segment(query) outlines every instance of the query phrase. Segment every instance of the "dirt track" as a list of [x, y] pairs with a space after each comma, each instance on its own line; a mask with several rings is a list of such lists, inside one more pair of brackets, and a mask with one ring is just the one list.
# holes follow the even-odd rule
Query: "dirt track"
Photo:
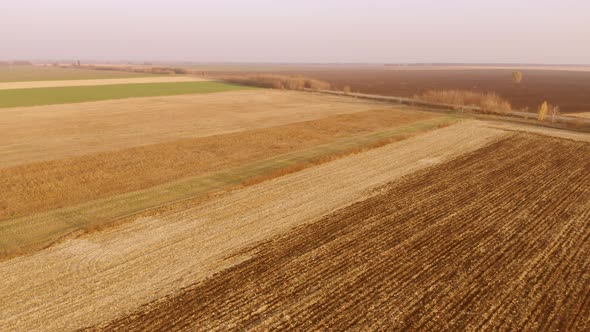
[[568, 114], [566, 115], [571, 116], [583, 118], [590, 119], [590, 112], [583, 112], [579, 113], [575, 113]]
[[443, 162], [479, 148], [504, 136], [505, 132], [487, 128], [480, 122], [464, 122], [400, 142], [298, 172], [243, 189], [179, 213], [157, 215], [63, 243], [29, 256], [19, 257], [0, 263], [0, 325], [9, 330], [70, 330], [107, 321], [132, 312], [137, 306], [176, 292], [212, 274], [248, 258], [247, 255], [228, 256], [256, 243], [305, 223], [314, 221], [363, 197], [373, 195], [372, 188], [432, 165]]
[[164, 298], [102, 328], [106, 330], [267, 330], [374, 330], [395, 328], [402, 330], [588, 330], [590, 326], [590, 224], [590, 144], [547, 138], [527, 134], [515, 135], [447, 163], [414, 173], [381, 189], [379, 194], [333, 213], [311, 225], [303, 226], [254, 248], [252, 258], [186, 289], [179, 295]]

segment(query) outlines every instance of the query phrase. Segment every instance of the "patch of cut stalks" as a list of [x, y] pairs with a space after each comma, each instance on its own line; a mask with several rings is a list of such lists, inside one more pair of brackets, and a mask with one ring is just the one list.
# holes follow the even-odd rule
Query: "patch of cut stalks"
[[94, 65], [72, 66], [67, 65], [60, 67], [67, 68], [82, 68], [105, 71], [120, 71], [127, 72], [144, 73], [158, 75], [180, 75], [197, 74], [201, 74], [201, 72], [194, 72], [184, 68], [172, 67], [154, 67], [132, 66], [120, 66], [98, 65]]
[[512, 111], [512, 105], [506, 100], [494, 93], [482, 93], [464, 90], [429, 90], [422, 94], [414, 96], [414, 98], [428, 102], [444, 104], [477, 107], [481, 108], [481, 111], [497, 113], [507, 113]]
[[308, 89], [317, 90], [328, 90], [331, 88], [331, 84], [327, 82], [302, 76], [293, 76], [270, 74], [262, 74], [260, 75], [239, 75], [222, 77], [221, 79], [226, 82], [256, 87], [277, 89], [300, 90]]

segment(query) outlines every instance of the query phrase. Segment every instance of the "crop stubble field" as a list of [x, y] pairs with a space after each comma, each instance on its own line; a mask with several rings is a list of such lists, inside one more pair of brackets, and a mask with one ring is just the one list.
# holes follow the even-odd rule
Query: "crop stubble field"
[[327, 117], [320, 119], [240, 132], [184, 139], [101, 153], [22, 165], [0, 169], [0, 184], [4, 189], [0, 196], [0, 201], [5, 208], [0, 210], [0, 220], [66, 206], [90, 200], [142, 189], [192, 176], [201, 175], [224, 168], [233, 167], [332, 142], [339, 138], [366, 134], [439, 117], [428, 113], [414, 113], [389, 108]]
[[153, 77], [157, 75], [137, 73], [118, 71], [101, 71], [77, 68], [66, 68], [50, 66], [16, 65], [0, 65], [0, 82], [17, 82], [40, 81], [71, 80], [113, 79], [120, 78]]
[[[70, 235], [93, 230], [117, 223], [138, 213], [180, 200], [202, 198], [213, 193], [288, 173], [343, 155], [406, 138], [454, 122], [453, 118], [388, 105], [317, 95], [274, 91], [251, 90], [222, 93], [222, 98], [206, 95], [148, 98], [79, 104], [10, 109], [0, 114], [13, 134], [0, 135], [5, 166], [0, 169], [0, 183], [4, 189], [0, 195], [0, 256], [7, 257], [43, 248]], [[15, 132], [22, 136], [15, 142]]]
[[138, 98], [61, 105], [9, 108], [0, 110], [0, 168], [9, 167], [17, 165], [116, 150], [189, 138], [208, 136], [269, 127], [291, 123], [318, 119], [331, 115], [346, 114], [383, 108], [382, 104], [329, 96], [267, 90], [246, 90], [207, 94]]
[[[582, 134], [513, 124], [459, 119], [375, 102], [315, 94], [255, 89], [196, 95], [136, 98], [63, 105], [5, 108], [0, 111], [0, 129], [0, 184], [5, 189], [0, 195], [0, 244], [4, 258], [0, 263], [0, 328], [8, 330], [128, 330], [359, 329], [478, 330], [488, 328], [535, 329], [584, 329], [590, 327], [590, 266], [584, 257], [590, 248], [590, 136]], [[113, 226], [75, 233], [123, 216], [127, 219]], [[47, 82], [47, 87], [58, 87], [60, 82]], [[77, 83], [64, 81], [64, 90]]]
[[149, 216], [120, 226], [66, 241], [31, 255], [17, 257], [0, 264], [1, 321], [9, 328], [30, 329], [42, 324], [51, 330], [75, 329], [113, 319], [125, 312], [130, 313], [140, 303], [145, 303], [170, 294], [248, 257], [235, 254], [247, 247], [302, 224], [316, 220], [322, 216], [366, 196], [371, 196], [371, 189], [402, 176], [475, 150], [503, 136], [506, 132], [487, 128], [478, 123], [468, 122], [440, 129], [399, 142], [263, 182], [183, 210]]
[[183, 76], [154, 76], [152, 77], [120, 78], [87, 79], [75, 80], [64, 80], [42, 81], [28, 81], [6, 82], [0, 82], [0, 90], [24, 89], [56, 87], [81, 86], [93, 86], [108, 85], [127, 84], [150, 83], [192, 82], [207, 81], [202, 78]]

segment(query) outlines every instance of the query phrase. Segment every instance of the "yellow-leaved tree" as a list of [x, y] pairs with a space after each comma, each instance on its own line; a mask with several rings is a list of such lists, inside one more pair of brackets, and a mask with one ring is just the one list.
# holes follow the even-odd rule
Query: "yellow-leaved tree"
[[512, 79], [513, 83], [518, 84], [520, 84], [522, 82], [523, 76], [522, 72], [518, 71], [514, 71], [516, 72], [512, 72]]
[[546, 101], [544, 101], [540, 107], [538, 113], [538, 119], [539, 121], [543, 121], [546, 119], [549, 107], [548, 102]]

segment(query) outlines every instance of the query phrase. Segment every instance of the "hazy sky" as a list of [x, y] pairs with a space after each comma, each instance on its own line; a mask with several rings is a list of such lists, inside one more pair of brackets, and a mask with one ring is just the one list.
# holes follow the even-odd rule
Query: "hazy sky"
[[182, 61], [209, 62], [413, 62], [562, 63], [590, 64], [590, 1], [584, 0], [499, 0], [489, 1], [467, 0], [417, 0], [413, 1], [353, 0], [164, 0], [0, 0], [0, 59], [68, 59]]

